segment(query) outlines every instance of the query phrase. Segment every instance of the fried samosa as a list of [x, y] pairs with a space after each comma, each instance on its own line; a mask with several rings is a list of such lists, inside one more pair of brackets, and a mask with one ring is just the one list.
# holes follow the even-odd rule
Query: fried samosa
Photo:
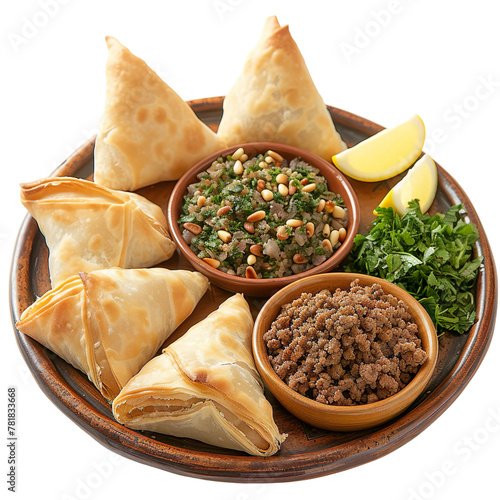
[[336, 129], [324, 102], [316, 89], [300, 51], [290, 34], [288, 26], [280, 27], [276, 17], [267, 18], [262, 35], [257, 45], [247, 58], [242, 72], [223, 102], [223, 114], [217, 134], [229, 145], [258, 141], [268, 141], [287, 144], [305, 149], [329, 161], [333, 155], [347, 148]]
[[105, 106], [95, 147], [94, 181], [110, 188], [130, 191], [159, 182], [178, 179], [201, 159], [225, 147], [221, 139], [199, 119], [189, 105], [179, 96], [142, 60], [134, 55], [114, 38], [107, 36], [106, 41], [109, 49], [106, 70], [106, 89]]
[[208, 279], [200, 273], [182, 270], [170, 270], [162, 268], [144, 269], [126, 269], [114, 268], [87, 273], [82, 272], [66, 280], [57, 287], [47, 292], [23, 312], [16, 326], [19, 331], [34, 339], [75, 367], [85, 373], [106, 398], [112, 400], [129, 380], [153, 357], [164, 342], [191, 313], [208, 288]]
[[263, 384], [254, 364], [251, 347], [253, 320], [246, 300], [239, 294], [231, 297], [205, 319], [195, 325], [179, 339], [164, 349], [162, 354], [151, 360], [122, 390], [113, 403], [113, 412], [116, 419], [127, 427], [194, 439], [213, 445], [243, 451], [256, 456], [269, 456], [277, 452], [286, 436], [279, 433], [273, 418], [272, 407], [265, 397]]
[[167, 230], [167, 221], [160, 207], [138, 194], [116, 191], [98, 185], [90, 181], [69, 177], [55, 177], [21, 185], [21, 201], [36, 221], [45, 238], [49, 251], [49, 267], [52, 286], [56, 286], [67, 278], [81, 271], [88, 272], [112, 267], [133, 268], [151, 267], [170, 258], [173, 254], [176, 247]]

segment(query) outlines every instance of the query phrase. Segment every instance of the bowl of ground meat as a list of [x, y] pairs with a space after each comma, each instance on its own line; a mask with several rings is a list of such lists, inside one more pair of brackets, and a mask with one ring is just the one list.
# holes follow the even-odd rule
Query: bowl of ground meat
[[407, 409], [425, 389], [431, 378], [437, 361], [438, 345], [436, 331], [432, 320], [418, 301], [400, 287], [376, 277], [352, 273], [328, 273], [301, 279], [275, 293], [262, 308], [256, 320], [253, 335], [253, 352], [257, 367], [267, 387], [286, 409], [301, 420], [319, 428], [338, 431], [356, 431], [379, 425], [395, 417]]
[[268, 296], [299, 278], [330, 271], [340, 264], [350, 250], [359, 225], [360, 213], [356, 194], [346, 178], [331, 164], [319, 157], [299, 148], [275, 143], [252, 143], [237, 145], [218, 152], [198, 163], [177, 182], [169, 199], [168, 220], [172, 235], [180, 251], [193, 267], [207, 276], [212, 283], [224, 289], [253, 296]]

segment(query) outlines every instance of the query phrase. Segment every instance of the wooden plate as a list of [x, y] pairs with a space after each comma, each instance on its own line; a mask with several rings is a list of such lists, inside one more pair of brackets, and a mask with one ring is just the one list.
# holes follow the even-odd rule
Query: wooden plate
[[[223, 481], [248, 482], [276, 482], [312, 478], [348, 469], [378, 458], [396, 449], [418, 435], [446, 410], [469, 382], [484, 357], [492, 337], [496, 313], [497, 285], [494, 261], [484, 230], [471, 203], [463, 190], [445, 170], [439, 167], [439, 189], [431, 211], [444, 211], [452, 204], [463, 203], [469, 219], [477, 225], [480, 237], [475, 249], [484, 259], [477, 285], [477, 322], [468, 333], [460, 336], [446, 334], [439, 338], [440, 351], [436, 370], [426, 390], [406, 412], [389, 423], [366, 431], [344, 433], [323, 431], [304, 424], [290, 414], [268, 393], [280, 431], [289, 434], [280, 452], [271, 458], [252, 457], [239, 452], [217, 448], [191, 440], [130, 430], [114, 421], [109, 405], [84, 375], [32, 340], [16, 331], [19, 347], [29, 367], [45, 394], [78, 425], [105, 446], [120, 454], [146, 464], [183, 475]], [[24, 221], [17, 240], [11, 272], [11, 303], [13, 322], [17, 321], [22, 311], [49, 288], [47, 260], [48, 250], [35, 222], [29, 215]], [[382, 129], [379, 125], [341, 110], [328, 107], [339, 131], [349, 147]], [[351, 180], [362, 206], [360, 231], [365, 231], [373, 218], [372, 210], [388, 191], [404, 174], [383, 183], [364, 183]], [[54, 175], [85, 177], [92, 175], [94, 140], [84, 145], [58, 168]], [[170, 338], [171, 342], [217, 307], [231, 294], [215, 287], [202, 300], [193, 314]], [[189, 102], [201, 119], [216, 131], [221, 116], [223, 97]], [[140, 193], [165, 208], [174, 183], [169, 182], [142, 189]], [[178, 252], [165, 266], [171, 268], [190, 268]], [[255, 316], [264, 300], [248, 298]]]

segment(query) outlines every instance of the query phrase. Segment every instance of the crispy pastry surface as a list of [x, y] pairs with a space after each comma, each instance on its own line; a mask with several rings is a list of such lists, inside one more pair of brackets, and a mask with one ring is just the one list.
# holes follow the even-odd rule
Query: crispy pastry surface
[[207, 126], [199, 119], [187, 103], [178, 95], [142, 60], [134, 55], [116, 39], [107, 36], [108, 56], [106, 71], [106, 89], [105, 106], [95, 147], [94, 179], [98, 183], [111, 188], [130, 191], [163, 181], [179, 179], [187, 170], [205, 157], [225, 147], [225, 143]]
[[153, 266], [170, 258], [174, 253], [176, 246], [170, 238], [167, 228], [167, 221], [160, 207], [140, 195], [109, 189], [89, 181], [71, 177], [53, 177], [21, 185], [21, 201], [36, 221], [45, 238], [49, 251], [49, 267], [52, 286], [56, 286], [63, 281], [81, 271], [86, 272], [113, 267], [140, 268]]
[[226, 301], [215, 311], [191, 329], [179, 339], [163, 350], [162, 354], [153, 359], [127, 384], [113, 403], [113, 411], [116, 419], [128, 427], [195, 439], [214, 445], [244, 451], [255, 456], [266, 456], [275, 454], [286, 436], [279, 433], [273, 418], [272, 407], [265, 397], [263, 385], [252, 358], [251, 341], [253, 322], [247, 301], [238, 293]]
[[299, 49], [290, 34], [288, 26], [280, 27], [276, 17], [267, 18], [262, 35], [257, 45], [249, 55], [238, 79], [224, 100], [223, 115], [217, 134], [228, 144], [234, 144], [258, 141], [269, 141], [288, 144], [305, 149], [329, 161], [333, 155], [347, 148], [336, 129], [324, 102], [315, 86]]
[[24, 311], [16, 326], [18, 330], [34, 339], [86, 374], [106, 398], [112, 400], [129, 380], [154, 356], [165, 341], [191, 313], [208, 288], [208, 279], [200, 273], [182, 270], [170, 270], [162, 268], [144, 269], [128, 269], [112, 268], [73, 276], [45, 294]]

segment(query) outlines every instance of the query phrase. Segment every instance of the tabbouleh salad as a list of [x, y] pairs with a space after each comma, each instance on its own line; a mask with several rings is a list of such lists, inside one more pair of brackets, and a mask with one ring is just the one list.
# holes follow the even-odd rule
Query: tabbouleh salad
[[276, 152], [271, 151], [249, 158], [240, 147], [231, 155], [220, 157], [206, 170], [198, 174], [198, 182], [190, 185], [185, 196], [179, 223], [185, 240], [196, 255], [212, 266], [228, 274], [249, 278], [276, 278], [299, 273], [319, 265], [329, 258], [344, 241], [348, 222], [348, 212], [340, 196], [328, 190], [326, 179], [319, 174], [319, 170], [299, 158], [295, 158], [289, 162]]

